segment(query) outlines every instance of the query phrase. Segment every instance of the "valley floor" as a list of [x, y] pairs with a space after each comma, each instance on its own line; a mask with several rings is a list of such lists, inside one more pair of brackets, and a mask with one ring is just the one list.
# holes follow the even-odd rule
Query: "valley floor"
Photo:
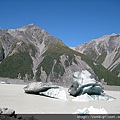
[[116, 98], [118, 100], [112, 101], [99, 101], [83, 102], [76, 102], [71, 100], [75, 97], [70, 96], [67, 91], [67, 88], [64, 88], [66, 92], [67, 96], [67, 97], [69, 101], [61, 100], [47, 97], [38, 95], [26, 94], [23, 89], [26, 85], [10, 84], [0, 84], [0, 107], [2, 108], [6, 107], [7, 108], [14, 109], [16, 112], [16, 114], [70, 114], [74, 113], [77, 109], [84, 109], [82, 108], [93, 106], [94, 108], [98, 108], [103, 107], [108, 113], [109, 114], [120, 114], [120, 107], [117, 106], [120, 106], [120, 91], [105, 91], [106, 94]]

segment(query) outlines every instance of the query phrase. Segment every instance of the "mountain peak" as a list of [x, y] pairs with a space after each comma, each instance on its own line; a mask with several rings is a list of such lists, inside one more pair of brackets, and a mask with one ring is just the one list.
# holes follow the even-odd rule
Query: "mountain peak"
[[[36, 29], [40, 29], [38, 26], [32, 23], [33, 24], [28, 24], [28, 25], [21, 27], [24, 28], [29, 28], [27, 29], [31, 28]], [[21, 29], [21, 28], [20, 27], [20, 29]]]
[[30, 26], [35, 26], [35, 24], [31, 23], [32, 24], [27, 24]]
[[101, 37], [99, 38], [109, 37], [113, 36], [120, 35], [120, 34], [113, 33], [111, 34], [104, 35]]
[[29, 24], [25, 27], [35, 27], [40, 28], [38, 26], [32, 23], [30, 24]]

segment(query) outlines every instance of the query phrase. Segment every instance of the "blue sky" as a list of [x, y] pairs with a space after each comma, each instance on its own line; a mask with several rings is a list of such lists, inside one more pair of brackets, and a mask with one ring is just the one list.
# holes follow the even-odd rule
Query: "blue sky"
[[77, 46], [85, 42], [87, 42], [95, 38], [98, 38], [104, 35], [115, 33], [119, 34], [120, 32], [120, 0], [0, 0], [0, 28], [5, 29], [10, 29], [19, 28], [27, 25], [33, 23], [39, 27], [42, 28], [55, 37], [60, 39], [68, 46]]

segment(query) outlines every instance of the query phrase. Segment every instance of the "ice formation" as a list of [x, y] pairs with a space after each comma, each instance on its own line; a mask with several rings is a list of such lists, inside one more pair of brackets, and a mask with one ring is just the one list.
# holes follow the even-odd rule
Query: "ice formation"
[[102, 107], [98, 108], [93, 108], [95, 107], [91, 106], [88, 108], [85, 107], [84, 109], [77, 109], [77, 111], [72, 114], [108, 114], [106, 110]]
[[74, 101], [87, 102], [89, 102], [95, 99], [93, 99], [93, 98], [86, 93], [86, 94], [78, 96], [71, 100]]
[[72, 100], [72, 101], [83, 102], [89, 102], [95, 100], [99, 100], [110, 101], [117, 100], [113, 97], [109, 96], [105, 94], [101, 95], [88, 95], [87, 93], [76, 97], [73, 99]]
[[40, 94], [42, 94], [46, 96], [48, 96], [54, 98], [65, 100], [68, 100], [66, 96], [66, 94], [64, 90], [62, 89], [50, 89], [45, 92], [40, 92]]
[[68, 91], [70, 94], [71, 95], [77, 97], [75, 96], [81, 95], [86, 93], [90, 95], [101, 95], [103, 92], [103, 88], [101, 83], [97, 81], [95, 75], [90, 73], [89, 71], [85, 70], [84, 70], [81, 72], [78, 71], [73, 74], [73, 79], [72, 84], [68, 90]]

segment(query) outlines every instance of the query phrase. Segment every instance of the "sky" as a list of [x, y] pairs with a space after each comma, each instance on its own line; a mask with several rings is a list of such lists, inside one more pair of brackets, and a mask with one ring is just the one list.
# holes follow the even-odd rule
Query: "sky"
[[32, 23], [48, 32], [50, 34], [57, 38], [61, 39], [63, 43], [67, 45], [68, 46], [75, 47], [79, 45], [89, 41], [95, 38], [98, 38], [103, 36], [104, 35], [115, 33], [118, 34], [120, 33], [120, 0], [0, 0], [0, 28], [5, 29], [3, 30], [10, 29], [14, 29], [22, 27]]

